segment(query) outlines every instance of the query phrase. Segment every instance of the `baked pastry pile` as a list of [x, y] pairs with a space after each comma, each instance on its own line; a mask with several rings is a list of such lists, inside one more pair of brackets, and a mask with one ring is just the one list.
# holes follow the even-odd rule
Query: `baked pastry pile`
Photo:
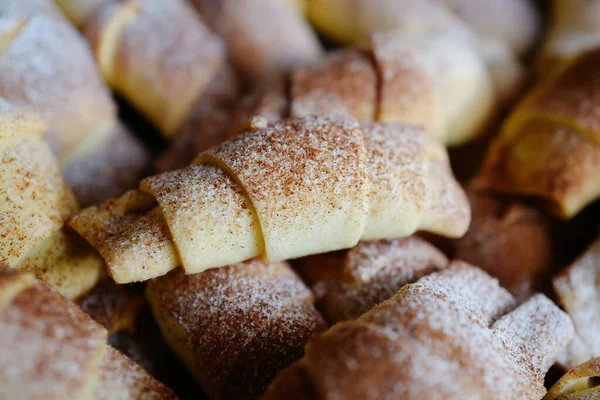
[[[600, 399], [600, 239], [596, 239], [600, 190], [599, 124], [600, 0], [556, 1], [544, 8], [527, 0], [0, 0], [0, 399], [399, 399]], [[549, 19], [547, 35], [540, 41], [544, 19]]]

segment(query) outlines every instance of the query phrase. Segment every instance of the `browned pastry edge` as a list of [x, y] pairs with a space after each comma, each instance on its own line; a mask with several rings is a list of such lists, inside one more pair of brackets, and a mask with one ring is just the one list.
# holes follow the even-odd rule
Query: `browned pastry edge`
[[466, 189], [472, 212], [472, 219], [468, 232], [460, 239], [448, 239], [426, 235], [430, 239], [452, 258], [459, 259], [478, 266], [499, 280], [501, 285], [506, 288], [520, 301], [525, 300], [535, 292], [540, 290], [559, 264], [559, 251], [554, 240], [549, 218], [538, 210], [518, 200], [472, 189]]

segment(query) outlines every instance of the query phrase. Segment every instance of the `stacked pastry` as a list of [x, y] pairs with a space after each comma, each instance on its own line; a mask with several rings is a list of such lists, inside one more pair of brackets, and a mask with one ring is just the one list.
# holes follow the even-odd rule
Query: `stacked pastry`
[[21, 270], [30, 271], [42, 280], [55, 287], [68, 298], [75, 298], [90, 290], [104, 273], [103, 260], [77, 234], [64, 228], [65, 222], [78, 208], [75, 198], [60, 174], [60, 169], [49, 147], [41, 137], [47, 127], [43, 119], [35, 113], [13, 106], [0, 98], [0, 161], [2, 176], [0, 183], [0, 217], [0, 262]]
[[31, 108], [42, 114], [49, 124], [45, 137], [57, 156], [66, 179], [80, 201], [84, 204], [91, 204], [119, 194], [130, 188], [139, 180], [148, 161], [148, 155], [144, 146], [118, 121], [115, 105], [95, 66], [92, 56], [84, 41], [75, 30], [71, 28], [49, 0], [35, 0], [15, 1], [7, 0], [0, 4], [1, 25], [0, 32], [0, 95], [15, 105]]
[[[379, 33], [372, 36], [369, 50], [349, 49], [335, 51], [316, 63], [292, 70], [288, 76], [264, 85], [241, 101], [232, 118], [237, 122], [226, 128], [232, 132], [246, 125], [251, 116], [260, 115], [271, 121], [285, 118], [332, 113], [348, 115], [365, 122], [370, 121], [423, 125], [429, 133], [449, 146], [460, 145], [478, 138], [486, 131], [501, 109], [520, 88], [522, 79], [521, 72], [501, 81], [495, 78], [492, 71], [474, 47], [464, 40], [434, 32], [421, 33]], [[520, 65], [513, 60], [512, 68], [520, 71]]]
[[[108, 0], [62, 0], [57, 2], [72, 22], [81, 29], [91, 43], [102, 74], [113, 89], [123, 96], [152, 121], [167, 139], [178, 138], [178, 146], [185, 152], [191, 143], [203, 149], [221, 142], [229, 120], [224, 114], [239, 90], [237, 76], [225, 60], [225, 43], [230, 61], [246, 83], [252, 84], [292, 67], [317, 61], [322, 51], [315, 35], [301, 15], [290, 5], [274, 0], [256, 2], [238, 0], [190, 1], [204, 18], [195, 14], [185, 0], [162, 2], [151, 0], [134, 0], [119, 2]], [[170, 169], [180, 165], [172, 165], [163, 163], [163, 168]], [[206, 26], [205, 21], [219, 36], [213, 34]]]
[[571, 217], [599, 196], [600, 192], [594, 167], [598, 165], [597, 118], [591, 106], [598, 89], [598, 78], [594, 71], [600, 64], [600, 51], [596, 50], [580, 56], [561, 72], [539, 84], [527, 95], [505, 123], [498, 137], [494, 140], [486, 157], [485, 163], [474, 183], [478, 188], [540, 197], [549, 202], [554, 212], [565, 218]]
[[107, 332], [77, 307], [52, 289], [36, 280], [32, 275], [16, 271], [0, 264], [0, 338], [4, 346], [0, 356], [0, 386], [2, 399], [32, 399], [36, 398], [59, 399], [176, 399], [175, 393], [150, 376], [141, 368], [119, 352], [106, 344]]
[[542, 378], [573, 335], [573, 326], [567, 315], [543, 295], [536, 295], [515, 309], [515, 299], [493, 279], [477, 268], [458, 262], [449, 267], [404, 287], [393, 297], [377, 306], [356, 320], [340, 323], [308, 342], [305, 357], [282, 373], [271, 386], [263, 398], [269, 399], [292, 398], [419, 398], [423, 396], [434, 399], [490, 398], [539, 399], [546, 393]]
[[600, 242], [596, 241], [590, 248], [573, 263], [554, 277], [553, 286], [559, 302], [571, 317], [575, 326], [576, 335], [568, 349], [561, 357], [560, 362], [564, 367], [571, 368], [592, 358], [600, 356], [600, 339], [597, 334], [600, 324], [600, 265], [598, 261], [598, 255], [600, 251]]
[[260, 256], [272, 262], [352, 247], [360, 240], [405, 237], [420, 229], [453, 237], [462, 235], [468, 227], [470, 215], [465, 195], [452, 176], [445, 149], [419, 128], [399, 125], [359, 125], [354, 119], [335, 116], [322, 116], [287, 120], [269, 126], [263, 118], [257, 118], [249, 131], [198, 156], [193, 165], [183, 169], [157, 175], [143, 180], [138, 191], [132, 191], [119, 198], [85, 209], [73, 217], [70, 223], [105, 259], [110, 274], [119, 284], [162, 276], [179, 265], [188, 273], [196, 273]]
[[[465, 191], [454, 178], [446, 148], [479, 139], [518, 92], [524, 75], [516, 55], [525, 55], [539, 31], [539, 17], [525, 0], [495, 2], [462, 0], [376, 1], [124, 0], [56, 0], [64, 14], [49, 0], [0, 1], [0, 93], [17, 106], [0, 102], [0, 330], [0, 398], [172, 398], [176, 395], [106, 343], [108, 334], [133, 327], [146, 299], [163, 341], [153, 348], [137, 342], [135, 358], [150, 369], [169, 347], [210, 398], [447, 398], [538, 399], [545, 395], [551, 365], [570, 370], [547, 394], [548, 399], [594, 398], [597, 394], [597, 361], [585, 361], [598, 356], [597, 243], [553, 280], [554, 296], [564, 312], [544, 295], [555, 269], [563, 265], [561, 232], [578, 221], [556, 222], [521, 195], [548, 199], [566, 220], [597, 198], [595, 116], [597, 50], [582, 54], [582, 41], [571, 32], [589, 30], [584, 15], [593, 2], [575, 2], [561, 11], [545, 48], [558, 54], [539, 58], [558, 65], [518, 106], [493, 142], [482, 170]], [[115, 106], [101, 76], [113, 90], [145, 115], [174, 146], [158, 165], [166, 172], [141, 180], [138, 189], [123, 193], [139, 176], [147, 155], [119, 124]], [[329, 39], [358, 46], [334, 51], [319, 60], [321, 49], [303, 14]], [[238, 103], [243, 85], [266, 81]], [[80, 212], [68, 183], [87, 206]], [[133, 297], [125, 284], [139, 281]], [[567, 47], [553, 45], [566, 36]], [[86, 44], [68, 21], [90, 41]]]

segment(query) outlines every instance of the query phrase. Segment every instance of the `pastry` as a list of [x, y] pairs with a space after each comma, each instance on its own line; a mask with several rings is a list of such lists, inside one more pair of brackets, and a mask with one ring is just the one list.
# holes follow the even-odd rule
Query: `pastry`
[[543, 288], [543, 284], [547, 281], [560, 262], [558, 244], [554, 239], [549, 219], [539, 210], [520, 201], [483, 192], [467, 189], [467, 194], [472, 211], [472, 219], [469, 229], [465, 235], [459, 239], [429, 238], [453, 259], [460, 259], [478, 266], [494, 277], [499, 279], [500, 284], [520, 301], [524, 300]]
[[600, 3], [596, 0], [572, 0], [568, 1], [552, 0], [550, 7], [550, 22], [542, 48], [538, 54], [536, 66], [542, 77], [552, 75], [553, 71], [558, 71], [580, 55], [597, 47], [600, 43]]
[[560, 358], [560, 364], [567, 369], [572, 368], [591, 358], [600, 356], [600, 338], [597, 333], [600, 328], [600, 264], [598, 260], [600, 252], [600, 241], [597, 240], [589, 249], [569, 266], [554, 277], [553, 285], [558, 301], [572, 319], [575, 327], [575, 337], [567, 350]]
[[508, 44], [511, 49], [520, 55], [526, 55], [531, 48], [536, 42], [540, 35], [542, 26], [542, 17], [531, 0], [505, 0], [501, 2], [493, 0], [435, 0], [442, 3], [457, 16], [471, 27], [478, 34], [484, 37], [488, 37]]
[[376, 31], [406, 30], [411, 31], [429, 31], [434, 30], [443, 31], [447, 34], [468, 37], [477, 34], [506, 44], [514, 51], [520, 54], [526, 52], [536, 40], [540, 29], [540, 17], [531, 3], [527, 0], [510, 0], [501, 2], [502, 6], [494, 0], [424, 0], [417, 2], [402, 0], [312, 0], [307, 2], [306, 9], [309, 17], [321, 33], [334, 40], [346, 43], [359, 43], [367, 39], [370, 34]]
[[481, 170], [472, 185], [479, 189], [540, 197], [549, 204], [553, 212], [564, 218], [571, 218], [600, 195], [600, 183], [595, 169], [600, 162], [598, 118], [593, 107], [600, 83], [596, 70], [600, 64], [600, 51], [594, 50], [579, 57], [560, 73], [538, 84], [521, 102], [512, 113], [491, 145]]
[[165, 137], [172, 138], [185, 120], [222, 65], [224, 57], [224, 46], [221, 40], [209, 30], [184, 0], [157, 1], [153, 0], [131, 0], [123, 2], [107, 2], [94, 9], [82, 28], [90, 42], [102, 74], [111, 87], [135, 106], [154, 123]]
[[122, 193], [140, 179], [149, 157], [145, 148], [117, 119], [116, 108], [109, 92], [100, 77], [86, 43], [74, 29], [70, 27], [50, 1], [34, 0], [5, 0], [0, 5], [0, 40], [3, 50], [0, 56], [0, 95], [15, 105], [33, 109], [41, 114], [49, 124], [45, 137], [55, 153], [66, 176], [80, 202], [85, 205], [94, 203]]
[[42, 398], [47, 399], [176, 399], [175, 394], [118, 351], [106, 344], [107, 332], [77, 307], [46, 285], [39, 282], [30, 274], [19, 272], [6, 266], [0, 266], [0, 339], [4, 346], [0, 359], [0, 384], [3, 398], [20, 399]]
[[92, 288], [104, 273], [104, 263], [97, 253], [77, 234], [63, 227], [70, 215], [78, 209], [76, 200], [62, 177], [56, 160], [42, 136], [46, 129], [45, 121], [37, 114], [11, 105], [0, 98], [0, 163], [2, 174], [0, 182], [0, 217], [0, 262], [21, 270], [30, 271], [42, 280], [55, 287], [68, 298], [78, 297]]
[[536, 295], [515, 309], [515, 299], [486, 273], [465, 263], [455, 262], [451, 266], [404, 287], [395, 296], [372, 309], [356, 320], [339, 323], [307, 343], [304, 357], [281, 374], [268, 389], [262, 399], [377, 398], [404, 399], [414, 398], [447, 399], [482, 398], [540, 399], [545, 393], [543, 376], [574, 334], [569, 317], [543, 295]]
[[545, 400], [591, 400], [600, 397], [600, 359], [596, 358], [575, 367], [564, 375], [560, 380], [551, 387], [544, 399]]
[[284, 1], [278, 0], [191, 0], [210, 27], [223, 38], [227, 45], [229, 56], [233, 64], [248, 83], [255, 83], [298, 66], [312, 63], [318, 60], [323, 51], [316, 35], [300, 13]]
[[257, 118], [251, 130], [201, 154], [190, 167], [157, 175], [141, 182], [140, 191], [132, 191], [119, 198], [81, 211], [71, 219], [70, 225], [95, 247], [105, 259], [110, 275], [119, 283], [143, 280], [163, 275], [180, 265], [188, 273], [195, 273], [260, 256], [267, 260], [276, 261], [353, 247], [360, 240], [405, 237], [419, 229], [453, 237], [461, 236], [468, 227], [470, 214], [464, 193], [452, 176], [444, 148], [418, 128], [393, 124], [360, 126], [355, 120], [336, 116], [322, 116], [287, 120], [268, 126], [265, 119]]
[[180, 269], [149, 282], [147, 288], [147, 296], [156, 319], [166, 340], [188, 369], [212, 399], [233, 399], [254, 398], [262, 393], [277, 373], [302, 356], [304, 345], [310, 337], [326, 328], [325, 322], [314, 307], [312, 293], [285, 262], [270, 263], [254, 260], [193, 275], [184, 275]]
[[417, 280], [421, 277], [446, 267], [449, 261], [440, 251], [422, 239], [413, 236], [405, 239], [386, 240], [362, 242], [350, 250], [323, 254], [302, 258], [296, 261], [300, 274], [310, 285], [317, 299], [317, 304], [325, 317], [330, 323], [356, 319], [376, 305], [391, 297], [402, 287]]

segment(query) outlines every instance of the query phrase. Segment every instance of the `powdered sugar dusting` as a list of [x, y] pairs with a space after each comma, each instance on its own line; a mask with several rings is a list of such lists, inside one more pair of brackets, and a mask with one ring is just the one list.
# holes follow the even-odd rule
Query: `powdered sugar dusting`
[[[323, 329], [324, 323], [312, 305], [312, 295], [286, 263], [266, 263], [258, 261], [249, 261], [227, 267], [212, 269], [196, 275], [184, 275], [181, 271], [177, 271], [150, 283], [149, 290], [152, 296], [158, 296], [158, 305], [185, 331], [186, 339], [192, 344], [193, 358], [203, 386], [211, 396], [218, 397], [227, 391], [242, 390], [240, 386], [246, 385], [246, 390], [256, 384], [247, 374], [261, 373], [272, 377], [283, 367], [274, 355], [282, 353], [288, 364], [301, 355], [301, 348], [313, 333]], [[261, 376], [258, 390], [264, 390], [265, 378]], [[287, 349], [294, 349], [291, 360]], [[257, 365], [257, 356], [262, 362]], [[257, 391], [253, 394], [258, 395], [262, 391]]]
[[78, 146], [88, 135], [98, 134], [97, 129], [108, 121], [115, 119], [115, 107], [107, 89], [101, 80], [90, 52], [85, 42], [74, 29], [65, 22], [43, 15], [36, 15], [28, 19], [17, 35], [0, 56], [0, 93], [13, 104], [30, 107], [41, 113], [49, 123], [50, 129], [46, 134], [49, 142], [59, 156], [64, 156]]
[[312, 65], [296, 69], [291, 76], [291, 115], [295, 117], [302, 117], [312, 115], [335, 114], [351, 116], [360, 121], [372, 121], [375, 117], [377, 80], [374, 68], [368, 57], [356, 50], [341, 50], [333, 53], [320, 62]]

